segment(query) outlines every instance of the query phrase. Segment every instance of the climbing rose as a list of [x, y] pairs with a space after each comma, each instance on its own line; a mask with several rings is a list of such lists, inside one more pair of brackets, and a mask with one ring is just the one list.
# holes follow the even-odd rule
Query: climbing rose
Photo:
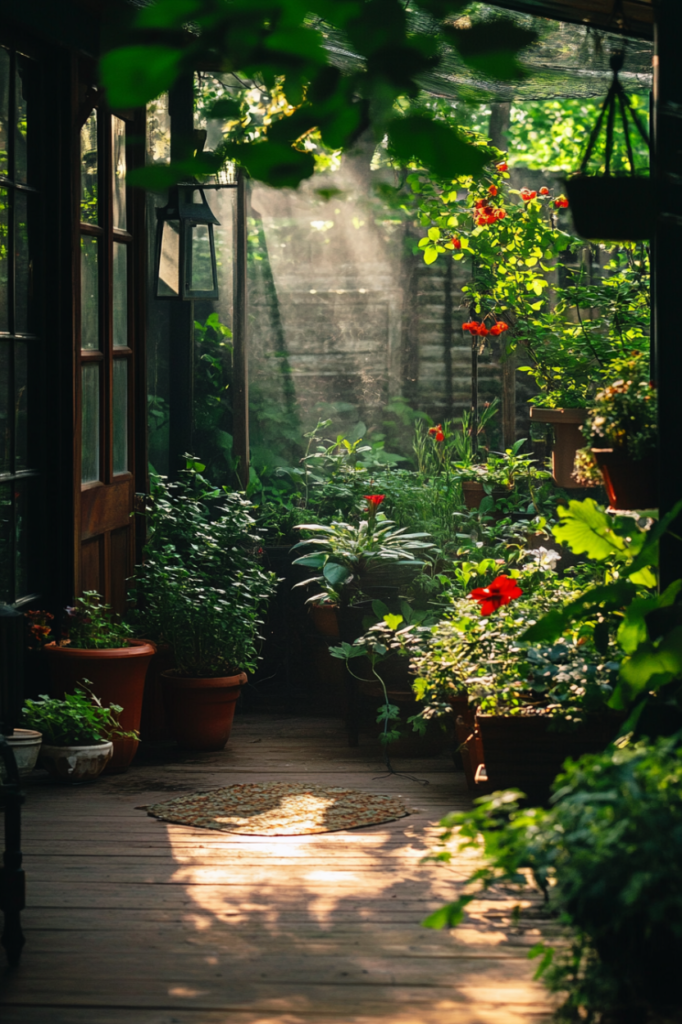
[[498, 195], [498, 190], [497, 186], [493, 185], [491, 185], [488, 189], [489, 194], [494, 197]]
[[531, 200], [536, 198], [538, 192], [529, 190], [527, 188], [523, 188], [520, 193], [521, 197], [524, 202], [528, 202]]
[[497, 219], [504, 219], [506, 216], [506, 211], [502, 209], [498, 209], [495, 211], [495, 215]]
[[539, 194], [543, 196], [545, 196], [549, 195], [549, 190], [548, 188], [543, 186], [540, 190]]
[[508, 165], [506, 162], [502, 162], [496, 165], [497, 169], [499, 172], [503, 172], [507, 171], [508, 167]]
[[489, 615], [500, 607], [521, 596], [523, 592], [519, 587], [516, 581], [503, 575], [496, 578], [488, 587], [474, 589], [468, 597], [481, 604], [481, 616]]
[[461, 249], [462, 244], [460, 239], [456, 237], [452, 237], [452, 243], [455, 249]]
[[555, 200], [554, 205], [557, 208], [568, 208], [569, 204], [565, 196], [562, 195]]
[[498, 321], [491, 327], [490, 332], [491, 334], [497, 336], [499, 335], [508, 329], [508, 324], [503, 321]]

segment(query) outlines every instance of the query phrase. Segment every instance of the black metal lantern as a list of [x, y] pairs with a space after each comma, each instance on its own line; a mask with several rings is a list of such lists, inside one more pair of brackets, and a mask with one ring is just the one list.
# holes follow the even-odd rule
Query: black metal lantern
[[220, 223], [210, 209], [202, 187], [197, 183], [184, 183], [171, 188], [167, 205], [157, 210], [156, 257], [155, 267], [156, 299], [217, 299], [219, 295], [213, 226]]

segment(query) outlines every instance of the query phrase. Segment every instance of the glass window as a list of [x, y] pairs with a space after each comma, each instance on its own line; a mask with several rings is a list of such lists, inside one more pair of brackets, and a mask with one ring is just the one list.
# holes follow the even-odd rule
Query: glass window
[[16, 341], [14, 347], [14, 418], [15, 440], [15, 471], [27, 469], [29, 464], [28, 453], [28, 353], [29, 342], [22, 342]]
[[9, 86], [11, 70], [10, 55], [6, 49], [0, 46], [0, 175], [9, 176], [8, 156], [9, 124]]
[[10, 604], [13, 599], [13, 507], [13, 490], [15, 486], [14, 482], [0, 484], [0, 600]]
[[98, 224], [98, 148], [97, 111], [93, 110], [81, 129], [80, 136], [81, 170], [80, 213], [81, 222], [94, 224]]
[[12, 342], [0, 341], [0, 473], [11, 473], [12, 443], [12, 418], [10, 413], [11, 403], [10, 391], [11, 375], [11, 354]]
[[84, 234], [81, 238], [81, 348], [86, 349], [96, 349], [100, 348], [99, 331], [99, 304], [98, 239]]
[[114, 359], [113, 380], [113, 474], [119, 474], [128, 471], [128, 369], [129, 361], [125, 358]]
[[35, 63], [29, 58], [17, 53], [16, 57], [15, 94], [16, 117], [14, 139], [15, 143], [14, 166], [14, 175], [16, 182], [27, 183], [32, 176], [33, 167], [29, 168], [29, 140], [29, 121], [29, 110], [31, 106], [31, 93], [35, 79]]
[[27, 333], [35, 330], [35, 303], [33, 299], [34, 272], [30, 230], [30, 214], [33, 204], [33, 197], [24, 192], [16, 190], [15, 196], [15, 332], [20, 333]]
[[191, 248], [189, 282], [190, 291], [203, 291], [210, 292], [215, 288], [211, 258], [211, 240], [208, 226], [204, 224], [192, 224], [191, 229]]
[[158, 297], [179, 296], [180, 227], [179, 221], [164, 221], [163, 226], [159, 270]]
[[0, 188], [0, 331], [9, 332], [9, 292], [8, 288], [9, 282], [9, 204], [10, 200], [8, 191]]
[[126, 199], [126, 126], [124, 121], [114, 116], [112, 120], [113, 193], [113, 227], [125, 230], [127, 226]]
[[114, 243], [113, 250], [113, 347], [126, 347], [128, 343], [128, 303], [127, 280], [127, 266], [128, 246], [123, 243]]
[[98, 362], [82, 365], [82, 454], [81, 479], [83, 483], [93, 482], [100, 479], [100, 368]]
[[29, 578], [29, 551], [28, 547], [29, 537], [29, 505], [28, 496], [31, 480], [24, 479], [14, 482], [14, 530], [15, 552], [14, 581], [14, 594], [19, 595], [27, 595], [32, 589]]

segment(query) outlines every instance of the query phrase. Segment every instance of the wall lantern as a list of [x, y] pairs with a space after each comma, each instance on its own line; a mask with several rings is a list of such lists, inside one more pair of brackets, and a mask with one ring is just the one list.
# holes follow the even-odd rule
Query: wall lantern
[[213, 228], [220, 223], [212, 212], [205, 197], [203, 187], [197, 183], [183, 183], [171, 188], [167, 205], [157, 210], [156, 252], [155, 263], [155, 296], [160, 299], [215, 299], [219, 298], [215, 245]]

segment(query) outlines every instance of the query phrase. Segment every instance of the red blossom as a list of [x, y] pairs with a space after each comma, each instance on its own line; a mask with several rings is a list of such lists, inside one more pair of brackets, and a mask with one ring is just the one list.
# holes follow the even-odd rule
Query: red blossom
[[549, 195], [549, 190], [547, 187], [543, 186], [539, 191], [539, 195], [545, 196]]
[[460, 239], [456, 237], [453, 236], [452, 241], [454, 248], [458, 250], [461, 249], [462, 244]]
[[489, 615], [500, 607], [521, 596], [523, 592], [514, 579], [503, 575], [498, 577], [487, 587], [474, 589], [469, 596], [472, 600], [479, 602], [481, 606], [481, 616]]
[[564, 195], [561, 195], [555, 200], [554, 205], [557, 208], [568, 208], [569, 204], [568, 201]]
[[386, 495], [365, 495], [365, 500], [367, 500], [370, 506], [370, 509], [376, 510], [380, 504], [384, 501]]
[[435, 438], [436, 442], [442, 442], [445, 440], [445, 436], [442, 430], [438, 430], [435, 435]]
[[508, 324], [503, 321], [498, 321], [490, 328], [490, 333], [493, 335], [498, 336], [508, 329]]
[[497, 209], [495, 212], [495, 217], [498, 219], [504, 219], [506, 216], [506, 211], [502, 209]]
[[498, 195], [498, 190], [497, 186], [493, 185], [491, 185], [488, 189], [489, 194], [494, 197]]
[[496, 167], [499, 172], [504, 172], [508, 170], [508, 165], [506, 162], [502, 162], [498, 164], [497, 163]]
[[437, 425], [430, 428], [429, 428], [428, 432], [430, 435], [434, 435], [442, 431], [442, 426], [441, 424], [437, 424]]

